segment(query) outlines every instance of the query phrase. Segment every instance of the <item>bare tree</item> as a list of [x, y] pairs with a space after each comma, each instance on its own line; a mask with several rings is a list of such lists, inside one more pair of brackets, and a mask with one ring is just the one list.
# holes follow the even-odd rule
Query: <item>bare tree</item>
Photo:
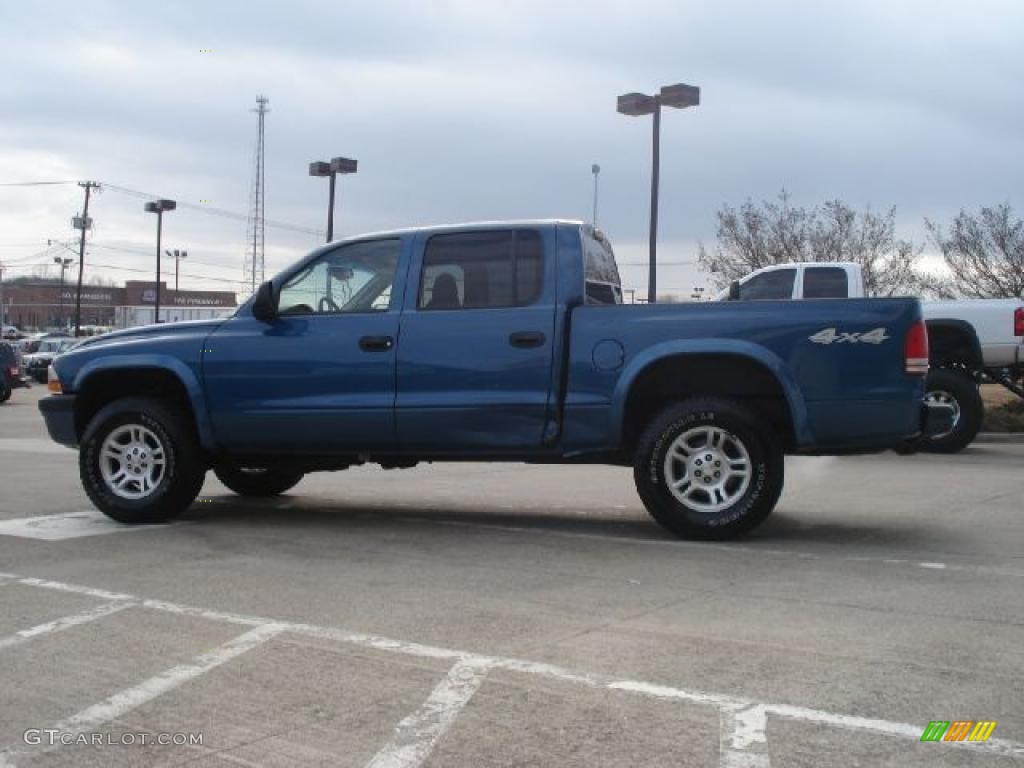
[[1024, 292], [1024, 221], [1014, 217], [1010, 204], [1005, 203], [992, 207], [983, 207], [976, 216], [962, 210], [953, 222], [948, 237], [937, 224], [926, 220], [933, 241], [942, 253], [951, 275], [947, 283], [952, 291], [967, 298], [1000, 298], [1021, 297]]
[[700, 244], [699, 261], [721, 287], [761, 267], [790, 262], [856, 262], [862, 269], [868, 295], [912, 294], [932, 287], [929, 278], [915, 268], [922, 249], [911, 242], [895, 236], [895, 207], [882, 215], [869, 210], [858, 212], [842, 201], [835, 200], [811, 209], [792, 206], [787, 192], [783, 189], [777, 201], [764, 201], [759, 206], [748, 200], [738, 210], [726, 205], [718, 211], [717, 245], [711, 250]]

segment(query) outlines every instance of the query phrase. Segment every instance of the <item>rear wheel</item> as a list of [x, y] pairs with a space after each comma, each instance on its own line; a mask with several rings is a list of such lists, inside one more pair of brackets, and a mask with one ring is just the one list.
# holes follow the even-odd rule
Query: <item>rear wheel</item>
[[267, 468], [245, 468], [226, 465], [219, 465], [214, 468], [214, 473], [221, 482], [231, 490], [239, 495], [253, 497], [266, 497], [278, 495], [285, 492], [295, 486], [305, 476], [302, 472], [282, 470]]
[[972, 442], [981, 428], [984, 415], [984, 407], [977, 384], [968, 374], [953, 369], [932, 369], [927, 376], [925, 401], [952, 406], [954, 415], [952, 430], [943, 434], [922, 438], [919, 444], [920, 450], [937, 453], [956, 453]]
[[784, 456], [771, 428], [738, 403], [719, 399], [693, 399], [669, 408], [654, 419], [641, 436], [634, 459], [634, 477], [639, 494], [649, 512], [659, 523], [679, 536], [692, 539], [719, 540], [732, 538], [752, 529], [771, 513], [781, 493], [784, 475]]
[[173, 518], [189, 507], [201, 489], [205, 475], [205, 468], [189, 412], [158, 399], [132, 397], [118, 400], [101, 409], [90, 422], [81, 441], [79, 465], [83, 486], [93, 503], [108, 516], [120, 522], [134, 524], [161, 523]]

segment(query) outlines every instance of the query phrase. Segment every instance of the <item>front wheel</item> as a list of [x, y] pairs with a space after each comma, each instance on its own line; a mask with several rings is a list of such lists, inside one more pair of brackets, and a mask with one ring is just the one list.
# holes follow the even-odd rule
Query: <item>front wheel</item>
[[953, 410], [953, 425], [949, 432], [922, 438], [919, 442], [920, 450], [936, 453], [955, 453], [963, 449], [974, 440], [981, 428], [984, 416], [984, 406], [977, 384], [969, 375], [955, 370], [938, 368], [931, 370], [927, 376], [925, 401], [949, 405]]
[[115, 401], [98, 412], [90, 422], [82, 439], [79, 456], [80, 475], [85, 490], [96, 507], [113, 519], [123, 523], [144, 524], [166, 522], [189, 507], [201, 489], [205, 475], [205, 467], [189, 413], [169, 403], [153, 398], [131, 397]]
[[690, 400], [669, 408], [653, 419], [640, 438], [634, 460], [634, 476], [638, 492], [647, 509], [657, 522], [677, 535], [687, 539], [720, 540], [734, 538], [761, 523], [772, 511], [782, 491], [784, 474], [784, 454], [770, 427], [741, 405], [731, 401], [711, 398]]
[[214, 472], [218, 479], [233, 492], [242, 496], [255, 497], [266, 497], [275, 496], [285, 492], [295, 486], [305, 476], [302, 472], [263, 468], [244, 468], [225, 465], [214, 466]]

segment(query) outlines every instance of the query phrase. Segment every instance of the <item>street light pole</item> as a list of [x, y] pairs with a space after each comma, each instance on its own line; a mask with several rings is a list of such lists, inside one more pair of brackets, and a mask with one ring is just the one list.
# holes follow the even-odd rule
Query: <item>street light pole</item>
[[170, 211], [176, 209], [176, 202], [167, 198], [145, 203], [145, 211], [157, 214], [156, 264], [155, 306], [154, 321], [157, 325], [160, 321], [159, 317], [160, 309], [161, 287], [161, 248], [162, 226], [162, 214], [166, 211]]
[[653, 115], [651, 196], [650, 211], [649, 246], [649, 270], [648, 303], [656, 303], [656, 268], [658, 209], [660, 169], [660, 126], [662, 105], [680, 109], [700, 104], [700, 91], [698, 87], [681, 84], [662, 87], [659, 93], [652, 95], [633, 93], [619, 95], [617, 103], [617, 112], [630, 116]]
[[592, 221], [592, 225], [595, 229], [597, 226], [598, 193], [599, 175], [601, 170], [600, 165], [595, 163], [596, 164], [592, 164], [592, 173], [594, 177], [593, 200]]
[[53, 260], [60, 268], [59, 295], [59, 321], [62, 329], [66, 327], [66, 321], [64, 313], [64, 299], [63, 290], [65, 282], [65, 273], [66, 269], [73, 261], [74, 259], [55, 256]]
[[654, 100], [652, 147], [651, 201], [650, 206], [649, 243], [649, 272], [648, 303], [656, 303], [657, 261], [657, 238], [658, 216], [660, 169], [660, 138], [661, 104], [660, 95], [655, 94]]
[[326, 240], [329, 244], [333, 239], [333, 226], [335, 202], [335, 194], [336, 176], [357, 173], [357, 160], [341, 157], [334, 157], [330, 162], [316, 161], [309, 164], [309, 175], [316, 177], [329, 177], [329, 201]]
[[177, 296], [179, 289], [179, 270], [180, 260], [187, 258], [187, 251], [175, 249], [173, 251], [169, 250], [165, 251], [169, 258], [175, 258], [175, 295]]
[[336, 173], [332, 170], [329, 180], [329, 206], [327, 230], [326, 238], [327, 242], [333, 241], [333, 221], [335, 205]]

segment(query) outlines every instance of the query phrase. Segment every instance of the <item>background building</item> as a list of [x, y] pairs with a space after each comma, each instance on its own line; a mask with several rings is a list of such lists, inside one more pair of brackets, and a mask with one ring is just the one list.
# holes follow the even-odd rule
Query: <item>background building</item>
[[[74, 326], [76, 288], [65, 284], [62, 292], [58, 283], [33, 280], [4, 283], [3, 298], [6, 308], [6, 323], [27, 331]], [[108, 326], [121, 328], [153, 323], [155, 307], [155, 283], [151, 281], [129, 281], [123, 286], [82, 286], [81, 325]], [[161, 282], [161, 322], [221, 317], [231, 313], [237, 306], [236, 293], [229, 291], [170, 290]]]

